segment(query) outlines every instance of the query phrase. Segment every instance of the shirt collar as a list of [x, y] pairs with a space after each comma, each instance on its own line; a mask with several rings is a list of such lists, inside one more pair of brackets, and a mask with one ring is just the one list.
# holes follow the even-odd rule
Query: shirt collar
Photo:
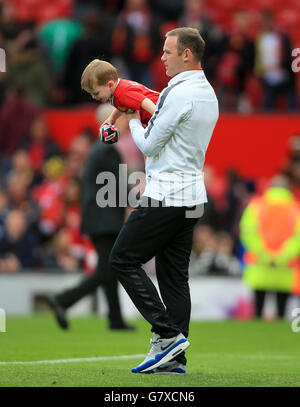
[[116, 83], [114, 88], [110, 97], [110, 102], [113, 106], [114, 105], [113, 100], [114, 100], [113, 97], [115, 91], [117, 87], [120, 82], [120, 78], [119, 77]]
[[168, 83], [168, 86], [176, 83], [179, 81], [185, 80], [188, 79], [199, 76], [199, 73], [202, 77], [204, 74], [203, 69], [201, 68], [198, 69], [190, 70], [179, 73], [173, 77], [172, 78]]
[[119, 77], [112, 92], [112, 96], [113, 95], [116, 89], [120, 82], [120, 78]]

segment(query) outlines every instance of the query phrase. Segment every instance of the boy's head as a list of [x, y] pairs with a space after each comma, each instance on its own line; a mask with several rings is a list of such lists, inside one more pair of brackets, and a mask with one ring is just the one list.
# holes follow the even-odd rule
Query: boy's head
[[118, 74], [116, 68], [108, 62], [99, 59], [95, 59], [89, 63], [83, 72], [81, 79], [81, 88], [91, 94], [92, 98], [101, 102], [102, 103], [107, 102], [111, 96], [116, 83], [118, 79]]

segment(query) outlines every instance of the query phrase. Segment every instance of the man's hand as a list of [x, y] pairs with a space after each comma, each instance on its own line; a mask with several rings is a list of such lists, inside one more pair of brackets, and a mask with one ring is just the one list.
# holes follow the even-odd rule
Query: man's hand
[[126, 117], [127, 115], [129, 122], [132, 119], [136, 119], [140, 120], [140, 112], [138, 111], [136, 111], [132, 113], [126, 113]]

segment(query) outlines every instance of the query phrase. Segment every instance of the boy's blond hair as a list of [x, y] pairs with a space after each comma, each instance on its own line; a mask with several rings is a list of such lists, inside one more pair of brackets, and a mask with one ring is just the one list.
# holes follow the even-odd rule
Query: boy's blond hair
[[105, 61], [97, 59], [95, 59], [89, 63], [83, 72], [81, 78], [81, 88], [87, 91], [91, 91], [95, 86], [101, 86], [106, 85], [109, 80], [114, 80], [115, 82], [118, 78], [118, 74], [115, 67], [109, 63]]

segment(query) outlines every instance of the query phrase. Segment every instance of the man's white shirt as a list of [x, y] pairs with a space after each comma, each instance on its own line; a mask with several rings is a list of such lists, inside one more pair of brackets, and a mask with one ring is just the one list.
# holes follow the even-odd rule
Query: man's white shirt
[[155, 111], [146, 129], [144, 129], [139, 119], [132, 119], [129, 123], [132, 136], [137, 146], [146, 157], [146, 187], [143, 195], [161, 201], [165, 200], [165, 206], [192, 206], [207, 202], [203, 170], [206, 152], [219, 115], [218, 102], [214, 91], [202, 70], [192, 70], [179, 73], [169, 81], [168, 87], [163, 90], [158, 100]]

